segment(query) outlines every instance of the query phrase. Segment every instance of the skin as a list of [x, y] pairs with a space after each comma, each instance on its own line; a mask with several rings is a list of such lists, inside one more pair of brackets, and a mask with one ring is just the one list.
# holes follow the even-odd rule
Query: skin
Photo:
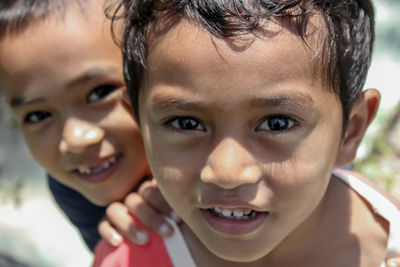
[[[82, 10], [72, 2], [64, 16], [55, 15], [35, 23], [22, 33], [8, 36], [0, 42], [0, 81], [2, 92], [14, 112], [27, 144], [35, 160], [54, 178], [84, 195], [91, 202], [103, 206], [115, 202], [107, 208], [108, 219], [104, 220], [99, 227], [100, 234], [113, 245], [119, 245], [122, 241], [122, 237], [117, 231], [130, 238], [133, 242], [141, 244], [146, 243], [148, 239], [146, 232], [140, 230], [130, 216], [130, 212], [134, 213], [148, 226], [165, 237], [173, 232], [160, 215], [171, 212], [167, 204], [152, 200], [148, 202], [145, 195], [131, 192], [149, 171], [145, 155], [141, 134], [133, 116], [127, 96], [122, 73], [122, 61], [120, 49], [112, 40], [109, 21], [105, 19], [102, 1], [86, 1]], [[95, 181], [76, 173], [77, 168], [98, 166], [116, 156], [118, 161], [112, 165], [113, 170]], [[158, 194], [147, 194], [153, 198]], [[151, 208], [152, 204], [157, 204], [156, 208]]]
[[[152, 36], [145, 82], [139, 94], [139, 114], [147, 156], [154, 176], [165, 198], [187, 225], [181, 228], [194, 258], [199, 266], [292, 266], [301, 262], [306, 266], [357, 266], [378, 266], [383, 260], [386, 233], [384, 227], [373, 218], [369, 209], [359, 197], [331, 175], [334, 166], [346, 164], [353, 159], [357, 148], [368, 125], [374, 117], [379, 101], [379, 93], [375, 90], [366, 91], [353, 111], [343, 136], [342, 133], [342, 112], [340, 100], [313, 71], [313, 52], [287, 29], [273, 23], [268, 29], [279, 34], [239, 40], [212, 39], [205, 30], [181, 20], [158, 36]], [[266, 215], [257, 226], [238, 235], [244, 229], [228, 224], [218, 229], [209, 218], [209, 209], [215, 207], [243, 210], [250, 209]], [[345, 245], [347, 253], [332, 248]], [[353, 234], [365, 241], [360, 245], [354, 239]], [[351, 215], [357, 210], [359, 217], [355, 221]], [[372, 231], [374, 236], [364, 234]], [[336, 225], [345, 225], [344, 230]], [[374, 251], [372, 256], [365, 252]], [[273, 127], [276, 122], [280, 127]]]

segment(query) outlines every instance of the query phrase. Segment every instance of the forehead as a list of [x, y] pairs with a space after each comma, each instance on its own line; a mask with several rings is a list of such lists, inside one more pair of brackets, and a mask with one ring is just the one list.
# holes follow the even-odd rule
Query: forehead
[[[307, 45], [289, 29], [276, 22], [271, 22], [265, 32], [260, 32], [253, 35], [244, 36], [231, 39], [221, 39], [213, 37], [205, 30], [186, 21], [182, 20], [164, 34], [157, 36], [152, 39], [149, 51], [147, 80], [152, 86], [160, 82], [164, 83], [177, 84], [202, 90], [201, 88], [211, 88], [221, 85], [220, 81], [223, 79], [224, 87], [231, 88], [246, 84], [250, 88], [264, 87], [265, 83], [278, 85], [284, 81], [303, 77], [317, 83], [321, 82], [321, 72], [315, 72], [319, 43], [319, 31], [313, 30], [314, 34], [309, 39]], [[230, 90], [219, 90], [228, 92]], [[210, 76], [211, 71], [214, 75]]]
[[65, 16], [61, 17], [58, 14], [32, 24], [23, 33], [6, 37], [0, 41], [0, 79], [1, 85], [7, 96], [9, 87], [13, 87], [12, 94], [18, 89], [41, 89], [56, 88], [94, 67], [105, 65], [120, 65], [119, 51], [113, 42], [109, 30], [109, 26], [105, 19], [101, 4], [91, 4], [87, 3], [88, 11], [83, 13], [77, 6], [73, 5], [67, 9]]

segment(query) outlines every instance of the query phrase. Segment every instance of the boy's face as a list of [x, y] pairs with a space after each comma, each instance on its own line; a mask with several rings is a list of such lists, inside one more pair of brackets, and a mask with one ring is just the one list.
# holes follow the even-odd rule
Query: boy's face
[[125, 100], [125, 90], [122, 73], [122, 62], [119, 49], [111, 39], [109, 24], [105, 22], [101, 1], [87, 2], [91, 11], [84, 14], [71, 6], [64, 18], [53, 17], [33, 25], [22, 34], [10, 37], [0, 43], [0, 78], [2, 89], [15, 114], [31, 152], [35, 159], [53, 176], [61, 182], [77, 190], [94, 203], [101, 205], [123, 198], [146, 173], [148, 169], [141, 136], [137, 125], [133, 119], [131, 109]]
[[321, 82], [321, 78], [314, 71], [313, 52], [287, 30], [271, 24], [280, 33], [242, 42], [231, 42], [211, 38], [207, 32], [182, 20], [161, 37], [153, 40], [148, 59], [149, 70], [139, 97], [142, 131], [149, 163], [160, 188], [167, 200], [208, 249], [224, 259], [235, 261], [254, 261], [278, 249], [290, 237], [304, 238], [300, 225], [310, 225], [313, 216], [326, 191], [341, 145], [342, 127], [341, 103], [337, 96]]

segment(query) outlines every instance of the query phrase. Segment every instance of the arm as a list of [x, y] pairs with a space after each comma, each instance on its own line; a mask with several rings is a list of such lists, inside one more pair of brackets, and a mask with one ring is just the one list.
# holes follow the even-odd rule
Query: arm
[[133, 220], [131, 215], [134, 214], [147, 226], [152, 229], [161, 236], [167, 237], [171, 235], [173, 231], [171, 227], [165, 220], [162, 215], [170, 216], [176, 221], [180, 220], [172, 211], [160, 193], [157, 186], [154, 181], [144, 181], [139, 188], [138, 192], [133, 192], [128, 195], [124, 203], [118, 202], [111, 203], [108, 207], [100, 207], [93, 204], [80, 194], [74, 190], [58, 182], [53, 178], [49, 176], [48, 181], [50, 190], [56, 202], [70, 220], [72, 224], [76, 226], [80, 232], [87, 246], [93, 251], [101, 237], [114, 246], [118, 246], [122, 241], [122, 235], [129, 238], [133, 242], [140, 245], [147, 244], [149, 237], [148, 232], [141, 227]]

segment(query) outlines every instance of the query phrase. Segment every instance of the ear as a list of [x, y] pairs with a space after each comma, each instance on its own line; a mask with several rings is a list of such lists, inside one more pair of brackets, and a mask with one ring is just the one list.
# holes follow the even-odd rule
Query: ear
[[374, 118], [377, 112], [379, 105], [381, 96], [379, 92], [375, 89], [367, 89], [369, 90], [363, 91], [358, 102], [356, 103], [351, 112], [349, 118], [342, 140], [342, 144], [341, 144], [336, 162], [336, 166], [341, 166], [350, 164], [354, 159], [356, 155], [357, 149], [362, 140], [367, 129], [370, 124]]

